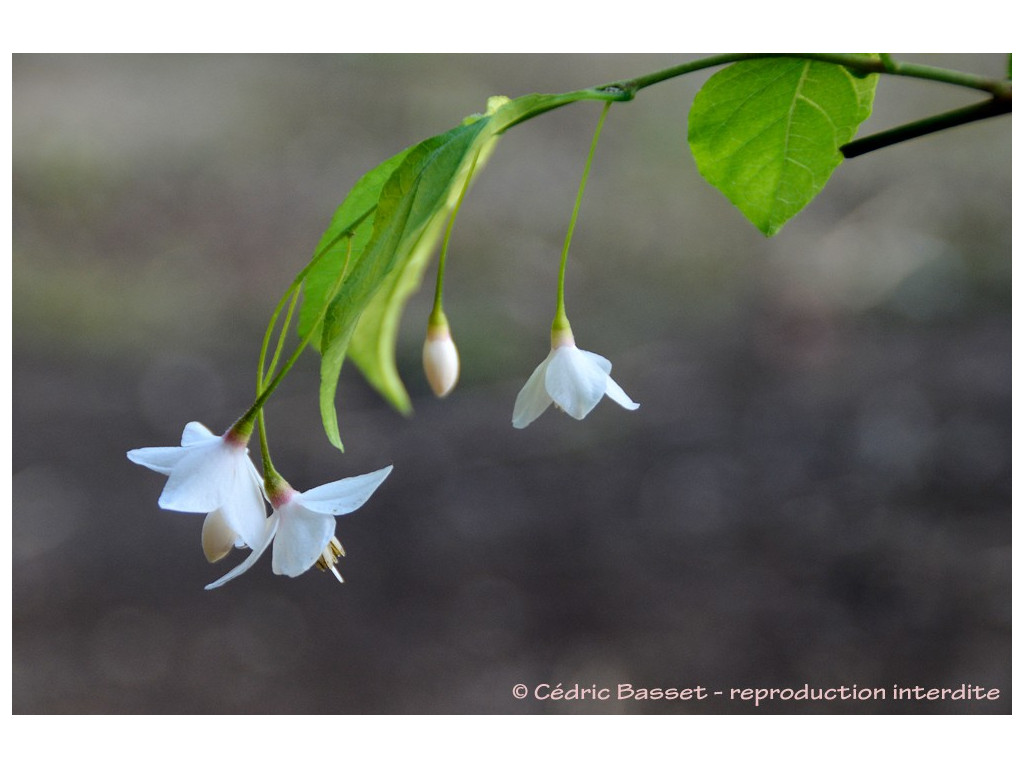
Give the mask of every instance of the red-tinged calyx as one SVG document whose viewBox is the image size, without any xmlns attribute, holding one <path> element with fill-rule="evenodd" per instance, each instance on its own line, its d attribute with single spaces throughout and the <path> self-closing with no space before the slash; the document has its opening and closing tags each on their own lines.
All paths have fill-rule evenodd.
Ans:
<svg viewBox="0 0 1024 768">
<path fill-rule="evenodd" d="M 575 346 L 574 336 L 570 328 L 566 324 L 566 327 L 560 328 L 553 328 L 551 334 L 551 346 L 553 350 L 564 346 Z"/>
</svg>

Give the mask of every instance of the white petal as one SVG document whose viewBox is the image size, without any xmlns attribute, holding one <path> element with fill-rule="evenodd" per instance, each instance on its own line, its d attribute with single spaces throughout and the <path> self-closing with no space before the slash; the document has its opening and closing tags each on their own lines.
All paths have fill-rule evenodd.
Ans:
<svg viewBox="0 0 1024 768">
<path fill-rule="evenodd" d="M 238 449 L 219 439 L 214 442 L 193 445 L 183 449 L 185 454 L 172 471 L 158 502 L 160 508 L 186 512 L 211 512 L 220 507 L 233 480 L 233 469 Z"/>
<path fill-rule="evenodd" d="M 224 493 L 221 510 L 227 522 L 246 544 L 252 547 L 254 542 L 260 540 L 266 518 L 266 509 L 262 492 L 262 482 L 246 452 L 236 452 L 230 478 L 225 478 Z"/>
<path fill-rule="evenodd" d="M 538 365 L 518 394 L 515 402 L 512 420 L 514 428 L 524 428 L 537 418 L 551 405 L 552 401 L 545 387 L 545 377 L 548 366 L 556 351 L 552 350 L 542 363 Z"/>
<path fill-rule="evenodd" d="M 225 556 L 235 547 L 239 540 L 236 531 L 228 524 L 221 510 L 216 510 L 205 517 L 202 532 L 202 545 L 204 554 L 209 562 L 217 562 Z"/>
<path fill-rule="evenodd" d="M 174 446 L 169 447 L 150 447 L 134 449 L 127 452 L 127 457 L 130 461 L 165 475 L 169 475 L 178 462 L 185 456 L 185 448 Z"/>
<path fill-rule="evenodd" d="M 621 406 L 630 410 L 634 410 L 638 408 L 640 404 L 634 402 L 614 380 L 609 375 L 606 381 L 606 395 Z M 583 356 L 603 370 L 606 374 L 610 374 L 612 367 L 611 362 L 598 354 L 583 350 L 579 351 Z"/>
<path fill-rule="evenodd" d="M 157 447 L 151 447 L 129 450 L 126 455 L 132 462 L 168 476 L 174 468 L 188 453 L 187 448 L 202 442 L 219 439 L 212 432 L 198 422 L 190 422 L 184 429 L 181 441 L 181 446 Z"/>
<path fill-rule="evenodd" d="M 295 577 L 309 569 L 321 555 L 334 533 L 335 521 L 331 516 L 320 514 L 304 509 L 293 499 L 276 512 L 281 515 L 282 522 L 278 530 L 273 550 L 272 569 L 275 574 Z"/>
<path fill-rule="evenodd" d="M 578 350 L 579 354 L 584 358 L 602 370 L 606 374 L 610 374 L 612 367 L 611 362 L 606 358 L 595 353 L 584 350 Z"/>
<path fill-rule="evenodd" d="M 604 359 L 590 353 L 586 356 L 575 346 L 562 346 L 557 349 L 548 367 L 545 380 L 548 393 L 556 404 L 572 417 L 582 419 L 590 412 L 605 393 L 608 376 L 598 361 L 592 358 Z"/>
<path fill-rule="evenodd" d="M 309 511 L 324 515 L 339 515 L 349 513 L 362 506 L 390 473 L 393 466 L 389 466 L 377 471 L 332 482 L 309 490 L 299 494 L 293 499 L 293 503 L 297 504 Z"/>
<path fill-rule="evenodd" d="M 277 514 L 272 514 L 266 522 L 262 539 L 246 559 L 222 577 L 207 585 L 205 589 L 209 590 L 219 587 L 250 569 L 264 552 L 274 538 L 279 526 L 279 518 Z"/>
<path fill-rule="evenodd" d="M 218 437 L 202 424 L 198 422 L 189 422 L 184 428 L 181 440 L 181 446 L 187 446 L 191 445 Z"/>
<path fill-rule="evenodd" d="M 615 381 L 609 376 L 607 379 L 606 395 L 611 399 L 623 407 L 629 410 L 635 410 L 639 408 L 639 404 L 633 401 Z"/>
</svg>

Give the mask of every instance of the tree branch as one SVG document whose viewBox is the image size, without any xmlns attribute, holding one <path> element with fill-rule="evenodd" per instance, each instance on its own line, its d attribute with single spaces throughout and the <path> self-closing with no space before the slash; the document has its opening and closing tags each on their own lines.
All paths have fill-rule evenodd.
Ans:
<svg viewBox="0 0 1024 768">
<path fill-rule="evenodd" d="M 980 120 L 1012 112 L 1012 96 L 1008 96 L 997 98 L 903 125 L 866 137 L 852 141 L 840 147 L 840 152 L 848 159 L 911 139 Z"/>
</svg>

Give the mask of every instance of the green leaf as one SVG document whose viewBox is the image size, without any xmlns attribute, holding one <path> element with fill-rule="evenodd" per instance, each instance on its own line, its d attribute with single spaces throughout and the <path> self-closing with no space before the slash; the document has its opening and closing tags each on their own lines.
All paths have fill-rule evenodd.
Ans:
<svg viewBox="0 0 1024 768">
<path fill-rule="evenodd" d="M 413 246 L 399 256 L 398 262 L 364 310 L 349 343 L 347 354 L 359 368 L 369 383 L 397 410 L 403 413 L 411 413 L 411 402 L 397 369 L 395 351 L 402 314 L 409 299 L 418 288 L 471 167 L 474 175 L 479 172 L 495 149 L 497 138 L 509 127 L 544 112 L 589 96 L 589 92 L 577 92 L 568 94 L 532 94 L 512 100 L 500 96 L 490 98 L 486 115 L 471 116 L 468 121 L 484 118 L 489 120 L 467 152 L 449 184 L 450 195 L 432 216 Z"/>
<path fill-rule="evenodd" d="M 818 194 L 843 158 L 838 148 L 851 140 L 860 124 L 870 115 L 878 75 L 857 78 L 842 66 L 793 58 L 775 58 L 736 63 L 713 75 L 699 91 L 689 113 L 688 140 L 698 168 L 707 181 L 720 190 L 764 235 L 771 236 Z"/>
<path fill-rule="evenodd" d="M 395 409 L 405 414 L 412 412 L 411 402 L 397 369 L 395 350 L 402 313 L 408 300 L 420 285 L 425 270 L 445 222 L 443 215 L 436 215 L 431 220 L 416 244 L 386 278 L 359 318 L 347 351 L 366 379 Z"/>
<path fill-rule="evenodd" d="M 477 136 L 454 172 L 448 185 L 450 192 L 431 216 L 420 234 L 411 245 L 399 254 L 394 268 L 384 280 L 359 319 L 349 344 L 347 352 L 371 385 L 397 410 L 403 413 L 411 413 L 411 402 L 397 370 L 395 355 L 396 342 L 402 314 L 409 299 L 421 283 L 424 272 L 442 234 L 445 225 L 471 170 L 475 174 L 486 162 L 493 151 L 496 140 L 492 124 L 488 124 Z M 497 97 L 489 103 L 494 107 L 508 100 Z M 472 121 L 481 116 L 474 116 L 466 119 Z"/>
<path fill-rule="evenodd" d="M 321 362 L 320 408 L 325 431 L 333 444 L 341 448 L 334 399 L 338 377 L 358 320 L 376 291 L 381 288 L 392 271 L 407 266 L 420 240 L 432 221 L 448 202 L 452 185 L 487 121 L 479 119 L 427 140 L 410 150 L 382 187 L 373 221 L 373 230 L 369 240 L 358 255 L 353 248 L 348 272 L 326 310 L 320 338 Z"/>
<path fill-rule="evenodd" d="M 408 412 L 412 406 L 395 365 L 395 344 L 402 313 L 411 294 L 415 291 L 472 167 L 474 176 L 492 153 L 498 136 L 511 126 L 549 110 L 582 99 L 597 98 L 591 90 L 564 94 L 533 94 L 513 100 L 492 96 L 486 114 L 469 116 L 460 126 L 402 152 L 365 175 L 338 209 L 304 278 L 304 297 L 299 326 L 300 335 L 313 334 L 312 340 L 321 353 L 320 409 L 325 432 L 332 443 L 341 449 L 335 401 L 338 378 L 346 356 L 351 357 L 369 382 L 399 411 Z M 350 252 L 345 234 L 354 228 Z M 339 281 L 339 271 L 345 267 L 344 277 Z"/>
<path fill-rule="evenodd" d="M 339 272 L 344 266 L 349 247 L 344 235 L 356 225 L 357 229 L 350 252 L 357 255 L 362 252 L 372 232 L 372 216 L 383 185 L 412 148 L 407 148 L 379 165 L 359 179 L 334 215 L 315 252 L 314 258 L 306 270 L 303 280 L 303 300 L 299 316 L 298 335 L 303 338 L 312 333 L 321 320 L 326 308 L 326 304 L 332 297 L 331 292 L 338 282 Z M 313 334 L 311 342 L 315 348 L 320 349 L 320 334 Z"/>
</svg>

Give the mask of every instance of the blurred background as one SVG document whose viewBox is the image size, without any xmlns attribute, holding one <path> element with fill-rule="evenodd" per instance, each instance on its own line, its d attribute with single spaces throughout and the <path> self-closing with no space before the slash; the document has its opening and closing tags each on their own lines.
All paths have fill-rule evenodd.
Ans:
<svg viewBox="0 0 1024 768">
<path fill-rule="evenodd" d="M 267 419 L 276 465 L 300 490 L 393 463 L 396 470 L 365 507 L 339 521 L 345 586 L 314 570 L 294 580 L 271 575 L 269 555 L 244 577 L 212 593 L 202 589 L 235 562 L 208 565 L 200 549 L 201 518 L 157 509 L 164 478 L 126 461 L 131 447 L 177 444 L 184 423 L 196 419 L 221 432 L 252 402 L 258 346 L 272 309 L 355 180 L 385 158 L 484 109 L 487 96 L 564 91 L 652 72 L 698 55 L 14 55 L 13 63 L 13 711 L 17 713 L 1006 713 L 1010 712 L 1011 119 L 1004 116 L 847 161 L 806 210 L 768 241 L 698 175 L 685 143 L 687 109 L 707 73 L 665 83 L 610 111 L 569 257 L 567 305 L 579 345 L 612 359 L 615 378 L 642 407 L 632 414 L 606 400 L 582 423 L 550 410 L 525 431 L 510 427 L 514 396 L 547 351 L 559 253 L 599 105 L 571 105 L 510 130 L 465 202 L 453 238 L 444 297 L 463 363 L 462 382 L 444 402 L 432 398 L 418 363 L 433 281 L 409 305 L 399 341 L 399 364 L 417 410 L 409 420 L 391 411 L 347 365 L 338 392 L 344 455 L 324 438 L 316 405 L 318 358 L 310 351 L 269 404 Z M 996 702 L 778 702 L 755 710 L 750 702 L 545 702 L 511 696 L 516 683 L 644 687 L 983 686 L 1002 690 Z M 932 83 L 891 79 L 880 82 L 874 115 L 859 135 L 980 100 L 974 93 Z M 932 55 L 911 59 L 1001 77 L 1001 55 Z"/>
</svg>

